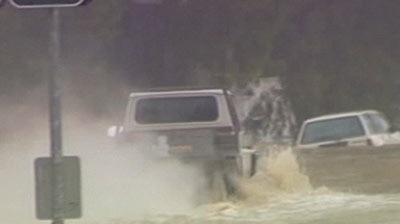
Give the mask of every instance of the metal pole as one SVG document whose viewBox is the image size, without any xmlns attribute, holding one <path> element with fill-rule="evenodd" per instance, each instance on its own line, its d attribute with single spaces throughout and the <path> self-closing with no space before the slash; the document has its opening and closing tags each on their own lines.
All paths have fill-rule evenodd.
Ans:
<svg viewBox="0 0 400 224">
<path fill-rule="evenodd" d="M 53 219 L 52 224 L 63 224 L 64 222 L 63 218 L 64 202 L 64 182 L 62 172 L 62 159 L 63 155 L 62 148 L 62 130 L 61 107 L 61 102 L 60 75 L 60 14 L 58 8 L 51 8 L 51 18 L 50 43 L 51 67 L 49 75 L 49 100 L 50 122 L 50 134 L 52 169 L 52 215 Z"/>
</svg>

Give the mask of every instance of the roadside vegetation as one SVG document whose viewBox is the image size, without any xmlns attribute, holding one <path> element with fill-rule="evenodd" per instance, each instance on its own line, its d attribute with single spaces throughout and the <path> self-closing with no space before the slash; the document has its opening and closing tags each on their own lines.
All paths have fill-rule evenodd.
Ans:
<svg viewBox="0 0 400 224">
<path fill-rule="evenodd" d="M 129 88 L 162 86 L 209 85 L 239 86 L 259 77 L 279 76 L 283 82 L 299 121 L 320 114 L 369 108 L 381 110 L 393 120 L 397 118 L 400 95 L 400 28 L 400 3 L 390 0 L 371 1 L 366 0 L 331 1 L 311 0 L 254 0 L 250 1 L 232 0 L 166 0 L 161 5 L 145 5 L 126 0 L 113 1 L 97 0 L 87 6 L 63 10 L 62 52 L 66 86 L 93 110 L 108 113 L 103 102 L 121 96 L 124 103 L 126 92 L 116 86 L 121 80 Z M 2 98 L 13 96 L 17 99 L 45 82 L 48 69 L 48 34 L 50 14 L 47 10 L 18 10 L 7 4 L 0 11 L 0 93 Z M 100 88 L 86 88 L 92 86 Z"/>
</svg>

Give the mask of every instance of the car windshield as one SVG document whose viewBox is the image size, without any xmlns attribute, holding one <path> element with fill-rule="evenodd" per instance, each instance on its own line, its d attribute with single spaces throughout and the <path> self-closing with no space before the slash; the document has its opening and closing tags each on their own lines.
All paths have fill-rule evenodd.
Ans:
<svg viewBox="0 0 400 224">
<path fill-rule="evenodd" d="M 308 144 L 326 141 L 331 141 L 361 136 L 365 134 L 360 121 L 357 116 L 350 116 L 348 117 L 338 118 L 320 121 L 317 121 L 309 123 L 305 126 L 304 131 L 303 137 L 301 141 L 302 144 Z"/>
<path fill-rule="evenodd" d="M 142 124 L 174 123 L 191 122 L 204 122 L 215 121 L 218 117 L 218 112 L 216 98 L 212 96 L 198 96 L 194 97 L 176 97 L 166 98 L 166 97 L 142 99 L 138 100 L 136 106 L 135 119 L 137 123 Z"/>
</svg>

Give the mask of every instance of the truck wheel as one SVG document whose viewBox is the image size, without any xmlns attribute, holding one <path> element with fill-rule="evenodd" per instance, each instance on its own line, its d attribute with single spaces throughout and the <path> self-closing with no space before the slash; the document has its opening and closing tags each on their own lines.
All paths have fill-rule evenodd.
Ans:
<svg viewBox="0 0 400 224">
<path fill-rule="evenodd" d="M 240 174 L 238 164 L 235 159 L 228 159 L 220 160 L 206 167 L 206 173 L 208 178 L 208 182 L 207 186 L 208 186 L 209 197 L 212 202 L 221 201 L 227 200 L 228 198 L 233 196 L 237 193 L 238 187 L 238 179 L 240 178 Z"/>
<path fill-rule="evenodd" d="M 227 200 L 227 191 L 225 179 L 223 173 L 219 171 L 215 171 L 212 176 L 211 179 L 210 187 L 211 199 L 214 202 Z"/>
<path fill-rule="evenodd" d="M 224 161 L 223 170 L 223 175 L 222 177 L 224 182 L 225 188 L 226 193 L 228 197 L 233 196 L 237 193 L 238 185 L 238 181 L 240 177 L 240 165 L 239 165 L 237 160 L 229 158 Z"/>
</svg>

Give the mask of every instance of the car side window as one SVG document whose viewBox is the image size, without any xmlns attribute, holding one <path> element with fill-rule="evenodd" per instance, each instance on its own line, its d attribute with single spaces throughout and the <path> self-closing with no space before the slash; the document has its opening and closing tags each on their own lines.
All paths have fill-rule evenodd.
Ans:
<svg viewBox="0 0 400 224">
<path fill-rule="evenodd" d="M 390 126 L 386 120 L 383 116 L 377 113 L 375 114 L 366 114 L 362 115 L 368 128 L 371 134 L 378 134 L 385 133 L 389 131 Z"/>
<path fill-rule="evenodd" d="M 307 124 L 305 127 L 303 135 L 301 142 L 304 144 L 308 144 L 326 141 L 331 141 L 340 140 L 346 138 L 351 138 L 360 136 L 365 135 L 364 130 L 358 117 L 356 116 L 351 116 L 347 117 L 330 119 L 312 122 Z"/>
</svg>

